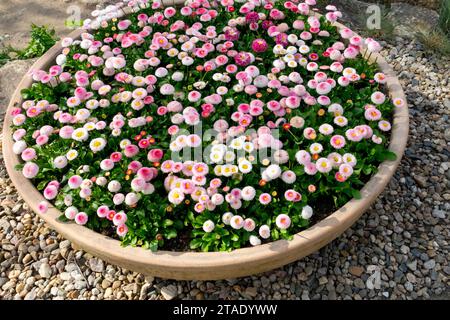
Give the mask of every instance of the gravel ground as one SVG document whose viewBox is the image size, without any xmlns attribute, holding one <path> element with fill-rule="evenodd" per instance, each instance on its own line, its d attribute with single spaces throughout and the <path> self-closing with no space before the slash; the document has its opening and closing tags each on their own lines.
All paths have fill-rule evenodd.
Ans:
<svg viewBox="0 0 450 320">
<path fill-rule="evenodd" d="M 0 0 L 0 15 L 3 19 L 0 19 L 0 47 L 10 45 L 17 48 L 24 48 L 28 42 L 30 26 L 31 22 L 38 25 L 45 25 L 54 27 L 58 36 L 62 36 L 67 34 L 71 31 L 72 27 L 65 25 L 66 20 L 72 21 L 75 14 L 79 12 L 82 20 L 87 18 L 89 13 L 99 4 L 113 1 L 115 0 Z"/>
<path fill-rule="evenodd" d="M 449 281 L 450 269 L 449 265 L 450 153 L 450 86 L 448 76 L 450 60 L 424 52 L 421 45 L 409 39 L 395 38 L 395 46 L 387 45 L 384 53 L 399 75 L 409 101 L 411 120 L 409 145 L 399 169 L 385 191 L 357 223 L 340 237 L 315 254 L 277 270 L 255 276 L 222 281 L 172 281 L 142 275 L 106 263 L 74 247 L 46 225 L 34 214 L 17 194 L 7 175 L 1 154 L 0 162 L 0 299 L 184 299 L 393 299 L 450 299 Z"/>
</svg>

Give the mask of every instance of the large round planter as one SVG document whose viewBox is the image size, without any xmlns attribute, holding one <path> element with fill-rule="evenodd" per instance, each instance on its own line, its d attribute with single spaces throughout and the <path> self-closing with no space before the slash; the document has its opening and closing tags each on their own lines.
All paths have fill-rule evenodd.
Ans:
<svg viewBox="0 0 450 320">
<path fill-rule="evenodd" d="M 11 151 L 13 146 L 10 111 L 12 107 L 20 106 L 22 102 L 20 91 L 33 83 L 31 77 L 27 74 L 19 84 L 10 102 L 4 125 L 3 142 L 3 152 L 7 170 L 12 181 L 21 196 L 42 219 L 63 236 L 84 250 L 106 261 L 134 271 L 165 278 L 184 280 L 209 280 L 233 278 L 264 272 L 287 264 L 313 253 L 339 236 L 355 222 L 370 206 L 384 189 L 393 175 L 402 157 L 407 141 L 409 126 L 408 107 L 396 108 L 393 121 L 391 141 L 389 149 L 397 155 L 397 160 L 384 162 L 379 166 L 378 171 L 364 187 L 361 191 L 362 198 L 358 200 L 354 199 L 326 218 L 308 229 L 296 234 L 291 241 L 282 240 L 255 247 L 240 249 L 230 252 L 216 252 L 208 253 L 159 251 L 155 252 L 137 247 L 122 247 L 119 241 L 102 235 L 84 227 L 71 223 L 63 223 L 57 219 L 62 213 L 51 205 L 46 214 L 39 214 L 38 204 L 45 199 L 27 178 L 14 168 L 21 160 Z M 391 98 L 406 98 L 399 82 L 393 71 L 382 56 L 378 54 L 372 54 L 370 59 L 378 64 L 381 71 L 387 75 L 387 85 Z M 59 43 L 53 47 L 33 65 L 31 69 L 45 69 L 53 63 L 61 48 Z M 68 35 L 77 39 L 81 33 L 79 29 Z M 166 4 L 176 4 L 176 0 L 167 0 Z M 337 27 L 344 27 L 338 23 Z"/>
</svg>

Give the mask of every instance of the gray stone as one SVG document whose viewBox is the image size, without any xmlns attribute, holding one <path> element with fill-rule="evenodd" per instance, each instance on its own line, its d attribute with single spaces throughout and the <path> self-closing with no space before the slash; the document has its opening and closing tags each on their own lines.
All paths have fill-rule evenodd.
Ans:
<svg viewBox="0 0 450 320">
<path fill-rule="evenodd" d="M 357 277 L 354 281 L 355 288 L 356 287 L 360 289 L 364 289 L 365 287 L 365 285 L 362 279 L 358 278 Z"/>
<path fill-rule="evenodd" d="M 86 288 L 87 286 L 87 284 L 85 280 L 77 280 L 76 282 L 75 280 L 74 288 L 77 290 L 81 290 Z"/>
<path fill-rule="evenodd" d="M 42 263 L 39 268 L 39 275 L 44 278 L 50 278 L 52 274 L 52 271 L 50 265 L 47 263 Z"/>
<path fill-rule="evenodd" d="M 0 277 L 0 287 L 1 287 L 6 283 L 10 280 L 9 279 L 5 277 Z"/>
<path fill-rule="evenodd" d="M 165 286 L 161 288 L 161 293 L 165 300 L 171 300 L 177 297 L 178 293 L 178 291 L 177 287 L 173 285 L 168 285 L 170 286 Z"/>
<path fill-rule="evenodd" d="M 256 297 L 258 292 L 257 289 L 258 288 L 252 287 L 248 287 L 245 291 L 246 294 L 251 297 L 254 298 Z"/>
<path fill-rule="evenodd" d="M 122 287 L 123 291 L 130 291 L 134 293 L 137 293 L 138 291 L 138 285 L 135 283 L 130 283 L 132 284 L 128 284 Z"/>
<path fill-rule="evenodd" d="M 407 267 L 412 271 L 416 271 L 417 269 L 417 260 L 415 260 L 409 263 L 407 263 Z"/>
<path fill-rule="evenodd" d="M 32 290 L 25 295 L 24 300 L 35 300 L 36 298 L 36 290 L 34 287 Z"/>
<path fill-rule="evenodd" d="M 66 272 L 62 272 L 59 276 L 60 276 L 61 280 L 65 281 L 69 281 L 72 277 L 71 277 L 70 273 Z"/>
<path fill-rule="evenodd" d="M 89 259 L 89 266 L 91 270 L 98 273 L 102 273 L 104 270 L 104 265 L 103 261 L 97 258 L 93 258 Z"/>
<path fill-rule="evenodd" d="M 438 210 L 436 209 L 432 211 L 432 215 L 437 218 L 444 219 L 446 218 L 446 212 L 443 210 Z"/>
<path fill-rule="evenodd" d="M 435 268 L 436 264 L 435 260 L 434 259 L 430 259 L 432 260 L 429 260 L 424 263 L 424 267 L 429 270 Z"/>
<path fill-rule="evenodd" d="M 151 285 L 150 283 L 145 283 L 141 288 L 139 298 L 139 300 L 144 300 L 147 296 L 148 289 L 152 286 Z"/>
</svg>

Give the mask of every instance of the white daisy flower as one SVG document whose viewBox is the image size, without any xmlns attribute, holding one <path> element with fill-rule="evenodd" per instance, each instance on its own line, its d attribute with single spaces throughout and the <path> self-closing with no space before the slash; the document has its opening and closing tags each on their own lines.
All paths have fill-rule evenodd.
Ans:
<svg viewBox="0 0 450 320">
<path fill-rule="evenodd" d="M 92 140 L 91 139 L 90 145 L 90 149 L 94 152 L 98 152 L 104 149 L 107 143 L 105 139 L 103 138 L 96 138 Z"/>
</svg>

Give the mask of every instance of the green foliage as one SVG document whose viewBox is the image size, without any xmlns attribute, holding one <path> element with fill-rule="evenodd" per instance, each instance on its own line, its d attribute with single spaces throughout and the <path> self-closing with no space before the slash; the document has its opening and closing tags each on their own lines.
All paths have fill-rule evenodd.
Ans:
<svg viewBox="0 0 450 320">
<path fill-rule="evenodd" d="M 441 5 L 439 15 L 439 26 L 442 31 L 450 38 L 450 0 L 441 0 Z"/>
<path fill-rule="evenodd" d="M 450 0 L 441 0 L 441 5 L 439 13 L 439 21 L 437 26 L 433 28 L 427 25 L 422 24 L 418 26 L 418 30 L 416 34 L 417 39 L 424 45 L 425 49 L 440 55 L 450 55 Z"/>
<path fill-rule="evenodd" d="M 417 39 L 423 44 L 426 49 L 435 53 L 443 55 L 450 55 L 450 39 L 440 28 L 431 29 L 425 26 L 418 29 L 416 35 Z"/>
<path fill-rule="evenodd" d="M 46 26 L 39 26 L 32 24 L 31 27 L 30 37 L 30 41 L 25 49 L 18 49 L 11 46 L 5 47 L 0 50 L 0 67 L 4 65 L 9 61 L 17 59 L 22 60 L 34 58 L 41 56 L 55 44 L 57 40 L 54 28 L 50 29 Z"/>
<path fill-rule="evenodd" d="M 14 50 L 17 54 L 17 58 L 22 59 L 28 59 L 38 57 L 42 55 L 55 44 L 57 40 L 54 29 L 50 29 L 46 26 L 39 26 L 32 24 L 31 29 L 31 39 L 27 47 L 23 50 Z"/>
<path fill-rule="evenodd" d="M 4 65 L 11 59 L 7 50 L 2 50 L 4 51 L 0 51 L 0 67 Z"/>
</svg>

